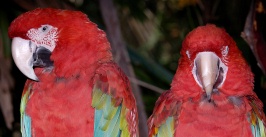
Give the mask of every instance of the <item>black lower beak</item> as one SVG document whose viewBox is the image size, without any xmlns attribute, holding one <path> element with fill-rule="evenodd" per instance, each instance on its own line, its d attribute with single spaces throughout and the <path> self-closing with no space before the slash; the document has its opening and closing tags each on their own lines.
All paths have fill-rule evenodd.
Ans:
<svg viewBox="0 0 266 137">
<path fill-rule="evenodd" d="M 48 67 L 53 66 L 53 60 L 52 62 L 50 58 L 51 54 L 50 50 L 47 49 L 43 47 L 39 47 L 37 48 L 36 49 L 35 53 L 33 53 L 33 66 L 42 67 Z"/>
</svg>

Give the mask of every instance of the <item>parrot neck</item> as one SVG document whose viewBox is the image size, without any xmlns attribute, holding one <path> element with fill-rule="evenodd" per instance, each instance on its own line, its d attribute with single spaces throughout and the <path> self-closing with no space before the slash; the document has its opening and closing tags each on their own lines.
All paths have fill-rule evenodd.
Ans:
<svg viewBox="0 0 266 137">
<path fill-rule="evenodd" d="M 55 52 L 59 54 L 57 54 L 53 55 L 54 65 L 52 72 L 58 77 L 68 78 L 69 77 L 76 77 L 82 75 L 80 74 L 84 74 L 86 75 L 92 73 L 99 65 L 103 63 L 112 61 L 112 56 L 111 51 L 107 48 L 103 48 L 93 49 L 90 47 L 80 47 L 75 49 L 75 51 L 68 51 L 67 53 Z"/>
<path fill-rule="evenodd" d="M 61 29 L 60 32 L 58 42 L 56 47 L 52 53 L 51 58 L 54 62 L 54 72 L 57 76 L 62 77 L 67 77 L 78 76 L 82 73 L 86 73 L 93 70 L 99 66 L 99 64 L 111 61 L 112 59 L 111 48 L 107 38 L 105 32 L 97 28 L 96 24 L 87 21 L 84 23 L 79 23 L 79 21 L 75 22 L 78 26 L 72 28 L 70 33 L 68 29 Z M 76 33 L 73 36 L 73 30 Z"/>
</svg>

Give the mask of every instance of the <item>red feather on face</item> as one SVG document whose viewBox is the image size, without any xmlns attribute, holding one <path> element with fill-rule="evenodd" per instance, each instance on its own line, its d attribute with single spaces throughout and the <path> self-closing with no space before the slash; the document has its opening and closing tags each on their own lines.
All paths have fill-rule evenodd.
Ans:
<svg viewBox="0 0 266 137">
<path fill-rule="evenodd" d="M 215 136 L 228 137 L 249 137 L 257 135 L 261 136 L 265 135 L 265 117 L 262 110 L 262 104 L 253 90 L 253 75 L 248 64 L 244 59 L 234 40 L 228 35 L 224 29 L 219 28 L 209 23 L 208 25 L 199 27 L 190 32 L 186 37 L 182 44 L 181 57 L 179 61 L 178 68 L 171 84 L 171 88 L 160 96 L 156 103 L 154 110 L 148 121 L 150 131 L 149 136 L 156 136 L 195 137 L 211 137 Z"/>
</svg>

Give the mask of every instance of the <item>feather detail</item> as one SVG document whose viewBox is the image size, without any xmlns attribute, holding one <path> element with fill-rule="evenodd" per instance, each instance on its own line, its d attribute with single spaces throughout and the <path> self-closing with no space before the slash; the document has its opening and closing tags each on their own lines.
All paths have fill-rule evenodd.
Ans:
<svg viewBox="0 0 266 137">
<path fill-rule="evenodd" d="M 180 104 L 176 98 L 172 95 L 170 89 L 169 91 L 165 91 L 160 97 L 156 103 L 155 106 L 153 113 L 149 119 L 148 118 L 149 133 L 149 137 L 170 137 L 174 136 L 174 128 L 178 121 L 176 119 L 178 116 L 180 109 Z"/>
<path fill-rule="evenodd" d="M 129 133 L 127 128 L 123 128 L 126 126 L 127 127 L 128 126 L 124 115 L 122 114 L 125 112 L 125 108 L 123 112 L 122 109 L 121 111 L 122 105 L 121 103 L 120 105 L 115 107 L 110 95 L 104 93 L 99 89 L 93 89 L 93 101 L 92 105 L 95 109 L 95 113 L 94 130 L 95 131 L 94 136 L 103 136 L 101 137 L 111 136 L 109 135 L 116 137 L 116 136 L 120 136 L 121 132 L 122 132 L 124 136 L 130 136 L 129 134 L 125 134 L 125 133 Z M 102 95 L 100 96 L 96 96 L 100 94 Z"/>
<path fill-rule="evenodd" d="M 128 128 L 127 123 L 128 125 L 126 118 L 127 110 L 125 106 L 122 106 L 121 115 L 120 125 L 119 128 L 122 129 L 120 130 L 125 132 L 122 132 L 121 137 L 128 137 L 130 134 L 128 129 L 127 131 Z"/>
<path fill-rule="evenodd" d="M 252 108 L 252 110 L 251 110 L 249 119 L 251 124 L 250 126 L 252 130 L 252 133 L 254 137 L 264 137 L 266 136 L 265 127 L 265 117 L 262 110 L 262 104 L 257 98 L 257 97 L 252 96 L 248 96 L 249 103 Z"/>
<path fill-rule="evenodd" d="M 138 137 L 138 129 L 136 129 L 137 124 L 134 122 L 131 126 L 130 122 L 135 121 L 133 118 L 137 116 L 136 112 L 133 111 L 135 107 L 134 108 L 135 101 L 130 98 L 129 86 L 126 79 L 123 76 L 120 71 L 117 71 L 117 66 L 111 62 L 110 64 L 106 63 L 97 70 L 94 79 L 92 94 L 92 107 L 95 108 L 94 127 L 94 136 L 100 136 L 105 137 L 109 136 L 116 137 Z M 134 112 L 132 116 L 130 118 L 130 113 Z M 133 125 L 135 125 L 135 129 L 132 130 Z"/>
<path fill-rule="evenodd" d="M 171 115 L 171 117 L 168 117 L 165 123 L 166 124 L 163 124 L 161 125 L 157 134 L 157 137 L 169 137 L 173 136 L 174 126 L 174 119 Z"/>
<path fill-rule="evenodd" d="M 20 107 L 21 119 L 21 123 L 22 127 L 21 128 L 21 132 L 23 137 L 31 137 L 31 119 L 26 113 L 26 111 L 25 113 L 27 103 L 30 97 L 31 93 L 32 86 L 30 82 L 27 82 L 24 89 L 22 96 Z"/>
</svg>

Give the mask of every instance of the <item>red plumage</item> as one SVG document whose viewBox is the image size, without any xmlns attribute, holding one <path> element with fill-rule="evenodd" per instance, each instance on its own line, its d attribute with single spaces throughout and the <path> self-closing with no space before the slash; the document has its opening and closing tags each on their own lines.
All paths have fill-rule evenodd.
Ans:
<svg viewBox="0 0 266 137">
<path fill-rule="evenodd" d="M 120 129 L 121 135 L 125 130 L 129 130 L 129 135 L 133 137 L 138 136 L 138 119 L 135 99 L 131 91 L 127 77 L 112 59 L 111 48 L 104 32 L 98 28 L 96 24 L 92 23 L 83 12 L 46 8 L 40 8 L 23 14 L 12 22 L 9 28 L 9 34 L 10 38 L 19 37 L 28 40 L 41 47 L 34 42 L 39 40 L 38 37 L 33 41 L 28 35 L 30 29 L 37 29 L 41 26 L 47 24 L 57 29 L 56 44 L 50 58 L 53 62 L 53 68 L 35 68 L 35 73 L 40 81 L 27 80 L 22 97 L 27 97 L 26 101 L 22 99 L 22 116 L 28 115 L 31 119 L 30 125 L 31 131 L 30 135 L 39 137 L 48 136 L 54 136 L 61 137 L 69 136 L 78 137 L 93 136 L 97 130 L 94 123 L 95 115 L 97 109 L 92 106 L 93 93 L 95 89 L 115 101 L 113 108 L 121 107 L 126 109 L 120 112 L 119 117 L 125 113 L 126 117 L 126 129 Z M 108 128 L 113 128 L 114 125 L 110 125 Z M 26 128 L 22 130 L 23 133 L 28 126 L 26 124 Z M 51 46 L 49 42 L 47 46 Z M 107 105 L 103 104 L 104 108 Z M 45 35 L 47 33 L 40 33 Z M 23 110 L 25 106 L 25 112 Z"/>
<path fill-rule="evenodd" d="M 149 130 L 149 136 L 163 134 L 163 129 L 159 128 L 168 125 L 169 130 L 173 131 L 172 136 L 179 137 L 215 137 L 213 136 L 222 137 L 249 137 L 253 136 L 251 126 L 251 115 L 255 115 L 257 119 L 265 124 L 265 117 L 262 110 L 262 103 L 253 91 L 253 75 L 249 66 L 242 56 L 233 39 L 228 35 L 224 29 L 219 28 L 214 25 L 208 24 L 208 25 L 198 27 L 188 34 L 182 44 L 181 57 L 179 61 L 178 68 L 171 84 L 171 89 L 162 94 L 156 103 L 153 113 L 148 120 Z M 220 60 L 219 64 L 223 63 L 228 68 L 227 72 L 219 70 L 220 71 L 217 77 L 218 80 L 221 74 L 224 81 L 215 83 L 222 84 L 216 87 L 214 85 L 210 100 L 206 100 L 206 91 L 200 86 L 202 82 L 197 82 L 199 78 L 198 74 L 193 72 L 197 65 L 195 61 L 197 56 L 203 52 L 210 52 L 216 54 Z M 165 122 L 169 117 L 173 117 L 174 124 L 173 128 L 170 128 L 169 123 Z M 264 127 L 260 129 L 264 131 Z M 257 112 L 253 113 L 255 109 Z"/>
</svg>

